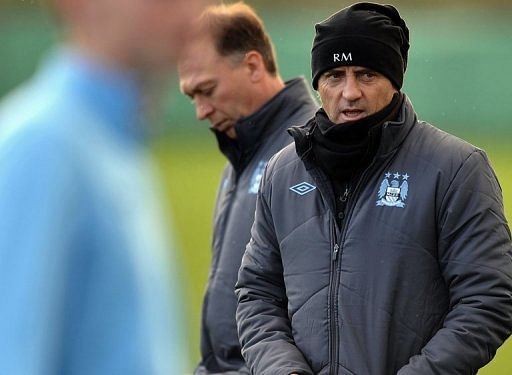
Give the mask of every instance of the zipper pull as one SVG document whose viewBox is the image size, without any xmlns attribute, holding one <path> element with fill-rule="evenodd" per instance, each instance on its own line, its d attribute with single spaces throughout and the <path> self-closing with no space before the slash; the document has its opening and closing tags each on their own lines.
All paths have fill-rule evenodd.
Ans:
<svg viewBox="0 0 512 375">
<path fill-rule="evenodd" d="M 341 202 L 346 202 L 348 200 L 349 192 L 350 194 L 348 183 L 342 197 L 340 198 Z"/>
<path fill-rule="evenodd" d="M 335 244 L 333 252 L 333 261 L 336 261 L 337 259 L 337 257 L 339 249 L 339 245 L 337 244 Z"/>
</svg>

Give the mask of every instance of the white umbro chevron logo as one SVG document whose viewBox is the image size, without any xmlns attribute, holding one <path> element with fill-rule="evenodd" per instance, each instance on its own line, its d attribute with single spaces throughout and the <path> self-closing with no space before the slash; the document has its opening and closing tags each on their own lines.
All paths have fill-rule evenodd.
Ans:
<svg viewBox="0 0 512 375">
<path fill-rule="evenodd" d="M 301 196 L 306 194 L 316 189 L 316 186 L 310 184 L 306 182 L 302 182 L 300 183 L 289 188 L 289 189 L 297 194 L 301 195 Z"/>
</svg>

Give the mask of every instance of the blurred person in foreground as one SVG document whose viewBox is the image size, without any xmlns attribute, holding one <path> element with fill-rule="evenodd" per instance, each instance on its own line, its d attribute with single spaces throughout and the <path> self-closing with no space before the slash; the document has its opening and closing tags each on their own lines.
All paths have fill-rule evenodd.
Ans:
<svg viewBox="0 0 512 375">
<path fill-rule="evenodd" d="M 317 25 L 312 50 L 313 85 L 320 95 L 322 107 L 307 124 L 290 129 L 295 142 L 270 160 L 262 178 L 251 239 L 243 259 L 237 286 L 238 301 L 237 320 L 243 355 L 254 374 L 400 374 L 474 374 L 492 359 L 497 349 L 512 332 L 512 246 L 510 232 L 504 215 L 501 190 L 485 152 L 418 119 L 410 101 L 401 90 L 409 48 L 409 30 L 396 9 L 389 5 L 358 3 L 336 13 Z"/>
<path fill-rule="evenodd" d="M 220 150 L 229 161 L 222 175 L 215 208 L 214 218 L 212 263 L 203 304 L 201 342 L 201 361 L 195 374 L 242 373 L 247 374 L 248 370 L 241 355 L 235 320 L 236 299 L 234 288 L 243 253 L 250 236 L 250 229 L 253 221 L 256 196 L 264 167 L 271 156 L 293 140 L 285 131 L 289 126 L 303 123 L 313 115 L 317 106 L 308 89 L 303 78 L 296 78 L 284 83 L 279 73 L 272 44 L 261 20 L 251 7 L 241 3 L 229 5 L 211 6 L 200 17 L 200 39 L 178 64 L 181 90 L 193 100 L 198 119 L 209 121 L 213 132 L 217 138 Z"/>
<path fill-rule="evenodd" d="M 180 320 L 177 287 L 168 269 L 169 256 L 154 178 L 144 145 L 142 102 L 147 82 L 163 77 L 174 66 L 180 44 L 184 42 L 191 17 L 198 11 L 199 2 L 180 0 L 55 0 L 52 5 L 64 32 L 63 41 L 41 66 L 36 76 L 5 99 L 0 107 L 0 338 L 0 373 L 12 375 L 55 374 L 142 374 L 182 374 L 186 363 L 183 339 L 179 332 Z"/>
</svg>

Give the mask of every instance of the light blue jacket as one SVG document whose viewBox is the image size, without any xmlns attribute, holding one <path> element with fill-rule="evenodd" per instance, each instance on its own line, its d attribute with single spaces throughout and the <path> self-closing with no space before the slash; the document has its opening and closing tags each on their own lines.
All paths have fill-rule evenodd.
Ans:
<svg viewBox="0 0 512 375">
<path fill-rule="evenodd" d="M 95 375 L 110 374 L 181 374 L 186 361 L 178 327 L 181 320 L 175 306 L 180 301 L 175 283 L 169 279 L 174 262 L 170 261 L 162 218 L 151 166 L 141 142 L 141 100 L 136 78 L 130 74 L 109 70 L 71 50 L 61 49 L 52 55 L 32 80 L 5 99 L 0 106 L 0 374 L 12 375 L 51 374 Z"/>
</svg>

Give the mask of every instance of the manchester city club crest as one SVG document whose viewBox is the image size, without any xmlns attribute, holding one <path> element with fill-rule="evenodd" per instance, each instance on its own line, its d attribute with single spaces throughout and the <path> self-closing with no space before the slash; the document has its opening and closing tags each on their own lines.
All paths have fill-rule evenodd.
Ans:
<svg viewBox="0 0 512 375">
<path fill-rule="evenodd" d="M 378 193 L 378 199 L 376 203 L 377 206 L 387 206 L 404 208 L 408 193 L 409 187 L 408 180 L 410 176 L 406 173 L 404 174 L 387 172 L 380 186 Z"/>
</svg>

